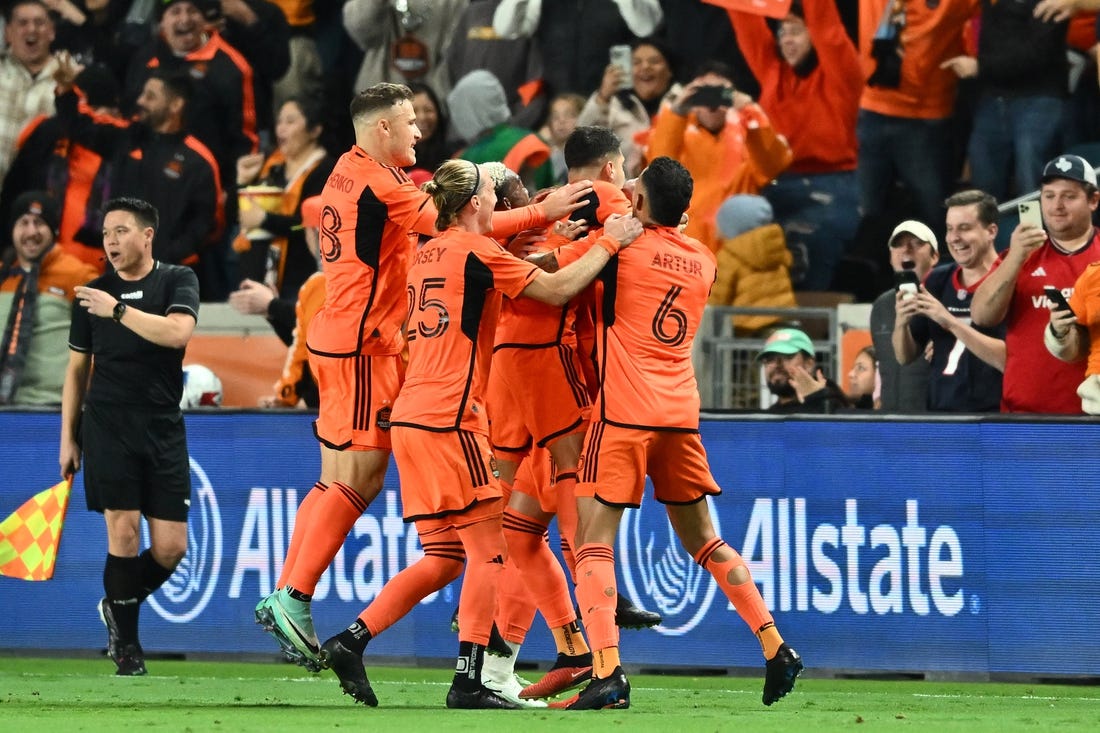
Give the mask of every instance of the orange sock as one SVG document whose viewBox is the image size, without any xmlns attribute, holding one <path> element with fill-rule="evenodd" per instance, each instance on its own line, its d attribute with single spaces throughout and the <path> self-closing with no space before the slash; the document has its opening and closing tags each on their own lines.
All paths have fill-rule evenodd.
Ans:
<svg viewBox="0 0 1100 733">
<path fill-rule="evenodd" d="M 770 660 L 784 641 L 774 626 L 774 621 L 741 556 L 720 538 L 716 537 L 707 543 L 694 557 L 695 561 L 713 576 L 726 596 L 733 604 L 738 613 L 761 643 L 765 658 Z"/>
<path fill-rule="evenodd" d="M 300 550 L 303 539 L 314 510 L 321 497 L 328 487 L 327 484 L 317 481 L 301 502 L 295 515 L 291 537 L 279 579 L 275 586 L 276 590 L 286 584 L 287 578 Z"/>
<path fill-rule="evenodd" d="M 501 635 L 506 641 L 518 644 L 523 643 L 533 621 L 536 609 L 536 605 L 527 586 L 524 581 L 523 572 L 513 559 L 510 551 L 505 561 L 498 585 L 495 621 Z"/>
<path fill-rule="evenodd" d="M 466 569 L 459 600 L 459 642 L 471 642 L 483 646 L 488 644 L 497 604 L 497 593 L 503 569 L 506 547 L 501 526 L 501 518 L 499 514 L 457 530 L 467 557 Z"/>
<path fill-rule="evenodd" d="M 310 513 L 310 522 L 301 541 L 294 565 L 286 575 L 285 584 L 302 593 L 310 595 L 314 593 L 318 580 L 342 546 L 351 528 L 367 507 L 367 502 L 346 484 L 334 481 L 318 500 L 316 506 Z"/>
<path fill-rule="evenodd" d="M 589 652 L 590 650 L 580 630 L 579 624 L 575 621 L 572 623 L 551 629 L 554 637 L 557 652 L 569 656 L 578 656 Z"/>
<path fill-rule="evenodd" d="M 556 475 L 557 501 L 557 517 L 559 532 L 561 536 L 561 551 L 572 583 L 576 585 L 576 559 L 573 551 L 574 541 L 578 524 L 575 490 L 577 479 L 576 468 L 565 470 L 560 470 Z"/>
<path fill-rule="evenodd" d="M 461 575 L 464 567 L 465 556 L 460 542 L 435 542 L 425 541 L 423 545 L 424 556 L 386 582 L 381 591 L 360 615 L 359 619 L 374 637 L 409 613 L 421 600 L 430 594 L 441 589 Z"/>
<path fill-rule="evenodd" d="M 616 646 L 597 650 L 593 652 L 593 675 L 600 679 L 608 677 L 614 672 L 615 668 L 621 665 L 619 648 Z"/>
<path fill-rule="evenodd" d="M 549 627 L 554 628 L 567 625 L 575 621 L 576 617 L 564 571 L 546 541 L 547 526 L 530 517 L 509 508 L 505 510 L 503 520 L 504 533 L 509 555 L 509 562 L 513 561 L 520 572 L 519 579 L 534 605 L 539 609 Z M 498 616 L 498 627 L 502 629 Z"/>
<path fill-rule="evenodd" d="M 577 583 L 576 593 L 582 614 L 586 633 L 594 653 L 619 646 L 618 628 L 615 623 L 615 612 L 617 593 L 613 547 L 598 543 L 587 543 L 577 550 Z"/>
</svg>

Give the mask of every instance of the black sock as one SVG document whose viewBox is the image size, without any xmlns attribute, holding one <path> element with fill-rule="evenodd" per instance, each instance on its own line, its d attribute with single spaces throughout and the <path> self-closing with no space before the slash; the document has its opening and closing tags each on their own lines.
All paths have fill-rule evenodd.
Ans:
<svg viewBox="0 0 1100 733">
<path fill-rule="evenodd" d="M 346 648 L 357 653 L 360 657 L 364 654 L 366 647 L 372 636 L 368 629 L 357 619 L 355 622 L 337 635 L 338 641 Z"/>
<path fill-rule="evenodd" d="M 105 593 L 111 607 L 112 615 L 118 629 L 120 646 L 138 642 L 138 618 L 142 595 L 141 586 L 141 560 L 137 557 L 121 557 L 108 554 L 104 567 L 103 582 Z"/>
<path fill-rule="evenodd" d="M 156 591 L 174 573 L 174 568 L 166 568 L 158 563 L 154 558 L 151 551 L 147 549 L 138 557 L 140 564 L 140 584 L 141 592 L 138 600 L 143 600 Z"/>
<path fill-rule="evenodd" d="M 286 585 L 286 589 L 291 598 L 305 602 L 311 602 L 312 594 L 306 594 Z"/>
<path fill-rule="evenodd" d="M 465 691 L 474 692 L 481 688 L 481 674 L 484 656 L 484 646 L 468 641 L 460 641 L 455 673 L 452 686 Z"/>
</svg>

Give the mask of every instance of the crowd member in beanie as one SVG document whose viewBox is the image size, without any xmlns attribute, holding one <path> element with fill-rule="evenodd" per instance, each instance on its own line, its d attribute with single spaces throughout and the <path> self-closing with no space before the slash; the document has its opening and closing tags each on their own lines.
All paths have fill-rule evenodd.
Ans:
<svg viewBox="0 0 1100 733">
<path fill-rule="evenodd" d="M 0 267 L 0 369 L 0 405 L 60 405 L 66 366 L 68 362 L 67 343 L 74 289 L 98 275 L 95 268 L 64 252 L 54 243 L 60 219 L 58 205 L 43 191 L 27 191 L 13 202 L 11 220 L 11 248 L 4 251 Z"/>
</svg>

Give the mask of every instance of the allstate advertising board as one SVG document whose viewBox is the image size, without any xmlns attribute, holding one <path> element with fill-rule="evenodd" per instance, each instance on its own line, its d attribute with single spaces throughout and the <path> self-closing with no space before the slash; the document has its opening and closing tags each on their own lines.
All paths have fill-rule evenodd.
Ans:
<svg viewBox="0 0 1100 733">
<path fill-rule="evenodd" d="M 1096 540 L 1100 517 L 1100 464 L 1100 433 L 1089 423 L 921 422 L 733 419 L 703 422 L 702 435 L 723 494 L 710 500 L 717 531 L 744 556 L 783 633 L 812 667 L 853 670 L 1077 674 L 1100 674 L 1100 566 Z M 253 607 L 277 579 L 298 503 L 318 477 L 319 461 L 309 415 L 218 412 L 187 414 L 193 486 L 188 556 L 142 612 L 143 644 L 152 652 L 272 652 L 276 645 L 253 623 Z M 617 542 L 620 591 L 666 619 L 656 630 L 622 632 L 624 661 L 644 666 L 745 667 L 760 664 L 759 646 L 713 581 L 678 545 L 660 505 L 649 499 L 639 511 L 626 511 Z M 54 579 L 40 584 L 0 577 L 4 648 L 97 649 L 106 641 L 94 607 L 101 596 L 105 535 L 101 517 L 85 510 L 82 480 L 77 476 Z M 322 640 L 350 623 L 387 580 L 421 556 L 415 532 L 401 521 L 397 472 L 392 466 L 382 494 L 359 521 L 317 588 L 314 615 Z M 0 518 L 57 480 L 57 414 L 0 412 Z M 406 618 L 371 642 L 369 654 L 445 660 L 457 650 L 448 622 L 457 602 L 457 582 L 425 600 Z M 555 650 L 538 616 L 521 656 L 528 660 L 551 660 Z"/>
</svg>

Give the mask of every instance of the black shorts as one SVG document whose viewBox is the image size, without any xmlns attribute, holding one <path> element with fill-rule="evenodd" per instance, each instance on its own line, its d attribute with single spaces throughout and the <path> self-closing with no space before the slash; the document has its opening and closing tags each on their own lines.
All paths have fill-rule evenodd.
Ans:
<svg viewBox="0 0 1100 733">
<path fill-rule="evenodd" d="M 191 490 L 189 461 L 183 417 L 179 411 L 157 411 L 128 407 L 107 407 L 86 404 L 82 418 L 81 431 L 83 450 L 84 482 L 88 509 L 99 512 L 106 510 L 140 510 L 143 516 L 170 521 L 187 521 Z"/>
</svg>

